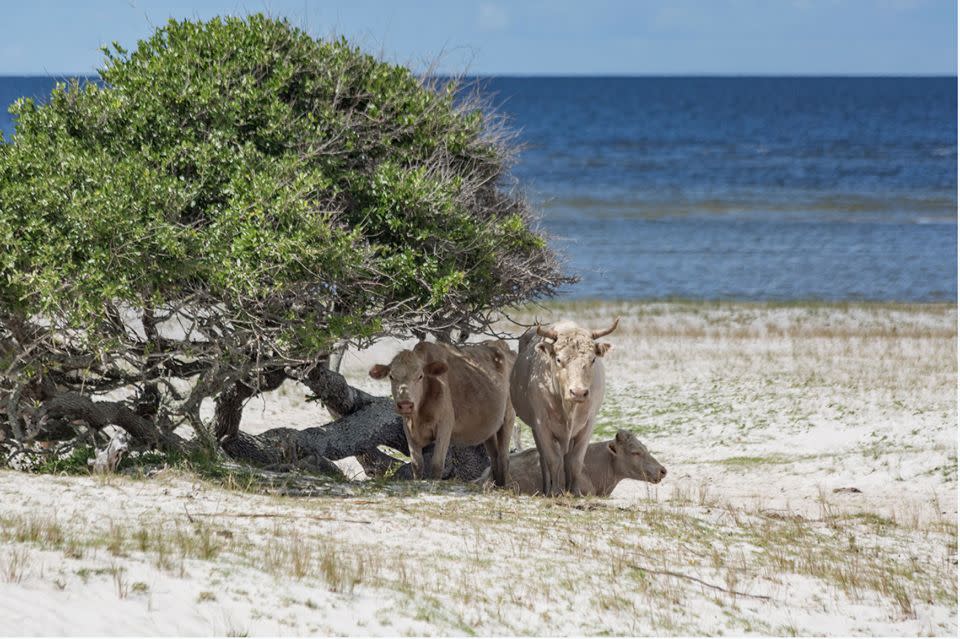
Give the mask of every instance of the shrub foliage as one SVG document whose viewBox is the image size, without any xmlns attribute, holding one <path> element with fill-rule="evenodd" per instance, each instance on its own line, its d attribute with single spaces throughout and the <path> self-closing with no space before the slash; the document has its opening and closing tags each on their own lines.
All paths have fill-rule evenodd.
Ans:
<svg viewBox="0 0 960 639">
<path fill-rule="evenodd" d="M 344 340 L 362 343 L 380 335 L 483 330 L 499 307 L 550 294 L 565 280 L 542 236 L 531 225 L 530 209 L 509 178 L 513 146 L 499 119 L 456 82 L 431 81 L 366 54 L 342 40 L 321 42 L 284 21 L 260 16 L 168 23 L 130 52 L 115 44 L 106 50 L 99 82 L 59 84 L 45 104 L 22 98 L 11 109 L 17 122 L 14 137 L 0 147 L 0 367 L 4 372 L 7 421 L 28 420 L 31 407 L 61 391 L 133 389 L 129 405 L 155 404 L 139 413 L 170 428 L 185 420 L 199 426 L 199 404 L 241 380 L 254 385 L 265 370 L 313 366 Z M 170 381 L 197 378 L 188 392 Z"/>
</svg>

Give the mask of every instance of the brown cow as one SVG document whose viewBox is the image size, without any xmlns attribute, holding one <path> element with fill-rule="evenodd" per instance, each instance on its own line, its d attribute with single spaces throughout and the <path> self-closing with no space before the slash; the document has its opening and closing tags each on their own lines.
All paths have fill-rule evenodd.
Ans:
<svg viewBox="0 0 960 639">
<path fill-rule="evenodd" d="M 668 472 L 649 452 L 633 433 L 621 429 L 613 440 L 589 444 L 584 459 L 584 495 L 609 496 L 622 479 L 634 479 L 658 484 Z M 539 453 L 535 447 L 510 456 L 510 485 L 522 494 L 541 494 L 542 483 L 539 462 Z M 482 483 L 489 479 L 490 473 L 488 469 L 477 481 Z"/>
<path fill-rule="evenodd" d="M 434 442 L 429 478 L 441 479 L 450 442 L 467 446 L 483 443 L 490 458 L 496 485 L 504 486 L 508 475 L 509 447 L 515 416 L 509 396 L 509 377 L 516 355 L 503 340 L 490 340 L 481 343 L 457 347 L 440 343 L 419 342 L 413 349 L 400 351 L 388 365 L 375 365 L 368 372 L 373 379 L 382 379 L 389 375 L 397 412 L 402 416 L 415 479 L 424 477 L 422 448 Z"/>
<path fill-rule="evenodd" d="M 547 327 L 539 326 L 524 333 L 519 339 L 519 353 L 511 374 L 510 391 L 516 413 L 531 428 L 540 457 L 543 495 L 557 495 L 564 491 L 583 495 L 582 469 L 584 456 L 603 397 L 605 380 L 602 359 L 611 347 L 609 343 L 597 343 L 597 339 L 614 331 L 619 321 L 618 317 L 608 329 L 590 331 L 566 320 Z"/>
</svg>

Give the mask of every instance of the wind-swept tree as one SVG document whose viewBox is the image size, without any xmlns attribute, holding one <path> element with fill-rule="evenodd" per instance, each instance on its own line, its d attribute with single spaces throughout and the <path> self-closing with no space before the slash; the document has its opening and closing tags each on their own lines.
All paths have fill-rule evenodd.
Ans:
<svg viewBox="0 0 960 639">
<path fill-rule="evenodd" d="M 501 307 L 552 294 L 565 280 L 509 174 L 514 148 L 499 119 L 454 81 L 435 81 L 367 55 L 344 41 L 319 41 L 284 21 L 256 15 L 203 22 L 171 21 L 129 52 L 115 44 L 106 50 L 99 82 L 59 84 L 44 105 L 25 98 L 12 107 L 17 132 L 0 149 L 0 429 L 9 441 L 74 436 L 76 429 L 121 426 L 142 445 L 182 449 L 190 444 L 177 433 L 194 432 L 197 445 L 222 446 L 232 455 L 268 462 L 282 459 L 283 451 L 329 457 L 357 454 L 380 442 L 404 449 L 396 420 L 383 403 L 353 389 L 326 366 L 331 355 L 345 344 L 365 345 L 380 336 L 436 335 L 439 340 L 487 330 Z M 342 420 L 301 434 L 281 429 L 255 440 L 238 431 L 244 401 L 291 379 L 305 383 Z"/>
</svg>

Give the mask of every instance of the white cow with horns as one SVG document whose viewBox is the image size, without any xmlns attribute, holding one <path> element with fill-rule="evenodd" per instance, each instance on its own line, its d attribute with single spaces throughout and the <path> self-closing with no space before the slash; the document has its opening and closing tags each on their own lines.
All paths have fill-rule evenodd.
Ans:
<svg viewBox="0 0 960 639">
<path fill-rule="evenodd" d="M 539 326 L 529 329 L 520 337 L 518 357 L 512 371 L 510 382 L 511 396 L 517 415 L 531 427 L 539 454 L 544 495 L 558 495 L 565 491 L 578 495 L 588 492 L 583 474 L 584 456 L 592 434 L 595 419 L 603 398 L 605 377 L 602 358 L 612 346 L 607 343 L 597 343 L 597 339 L 613 332 L 620 322 L 618 317 L 608 329 L 590 331 L 580 327 L 571 321 L 561 321 L 549 327 Z"/>
</svg>

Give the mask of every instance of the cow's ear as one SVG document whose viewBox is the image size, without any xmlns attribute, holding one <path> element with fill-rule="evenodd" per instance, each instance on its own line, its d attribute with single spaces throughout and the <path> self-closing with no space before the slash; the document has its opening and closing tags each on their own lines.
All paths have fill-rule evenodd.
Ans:
<svg viewBox="0 0 960 639">
<path fill-rule="evenodd" d="M 432 362 L 425 365 L 423 371 L 428 375 L 434 376 L 438 376 L 442 375 L 447 372 L 448 368 L 447 364 L 443 362 Z"/>
<path fill-rule="evenodd" d="M 542 352 L 552 357 L 554 351 L 553 347 L 553 343 L 546 340 L 544 340 L 537 344 L 537 348 Z"/>
<path fill-rule="evenodd" d="M 379 380 L 382 379 L 388 375 L 390 371 L 390 367 L 386 365 L 376 364 L 369 371 L 369 375 L 371 378 Z"/>
<path fill-rule="evenodd" d="M 599 343 L 595 345 L 595 351 L 598 356 L 604 356 L 613 346 L 609 343 Z"/>
</svg>

